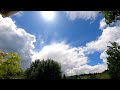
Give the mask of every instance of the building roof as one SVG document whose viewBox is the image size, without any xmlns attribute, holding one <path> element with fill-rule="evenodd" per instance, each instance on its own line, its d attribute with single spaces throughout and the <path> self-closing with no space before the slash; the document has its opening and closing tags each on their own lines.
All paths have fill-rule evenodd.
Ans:
<svg viewBox="0 0 120 90">
<path fill-rule="evenodd" d="M 18 12 L 19 11 L 0 11 L 0 14 L 4 17 L 8 17 Z"/>
</svg>

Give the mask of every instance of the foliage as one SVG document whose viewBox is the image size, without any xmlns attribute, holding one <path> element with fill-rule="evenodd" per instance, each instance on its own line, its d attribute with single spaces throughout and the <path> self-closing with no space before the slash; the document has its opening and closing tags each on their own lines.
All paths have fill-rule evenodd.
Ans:
<svg viewBox="0 0 120 90">
<path fill-rule="evenodd" d="M 106 52 L 108 55 L 107 59 L 108 63 L 109 75 L 110 73 L 111 78 L 116 79 L 120 79 L 120 45 L 117 44 L 119 43 L 114 42 L 110 44 L 113 46 L 108 46 L 108 50 Z"/>
<path fill-rule="evenodd" d="M 29 68 L 25 71 L 25 75 L 27 79 L 43 79 L 48 80 L 61 79 L 61 68 L 59 64 L 57 62 L 50 59 L 49 59 L 45 61 L 44 60 L 40 61 L 39 59 L 34 62 L 31 62 L 33 63 L 29 66 L 31 67 Z"/>
<path fill-rule="evenodd" d="M 116 22 L 118 20 L 120 20 L 120 19 L 119 15 L 120 17 L 120 11 L 100 11 L 100 13 L 104 14 L 105 20 L 105 22 L 109 25 L 111 24 L 109 23 Z"/>
<path fill-rule="evenodd" d="M 20 61 L 19 63 L 20 59 L 21 58 L 17 55 L 19 54 L 13 53 L 6 53 L 1 51 L 0 54 L 0 79 L 11 79 L 18 75 L 20 72 L 21 71 L 20 66 Z"/>
</svg>

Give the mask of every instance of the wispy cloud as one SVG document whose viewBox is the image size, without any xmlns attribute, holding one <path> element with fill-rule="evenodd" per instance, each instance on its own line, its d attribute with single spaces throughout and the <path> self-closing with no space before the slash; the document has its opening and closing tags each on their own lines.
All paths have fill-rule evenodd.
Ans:
<svg viewBox="0 0 120 90">
<path fill-rule="evenodd" d="M 90 20 L 95 20 L 96 16 L 97 18 L 98 12 L 96 11 L 65 11 L 67 17 L 71 20 L 79 19 Z"/>
<path fill-rule="evenodd" d="M 25 13 L 23 11 L 19 11 L 14 14 L 12 16 L 20 17 Z"/>
</svg>

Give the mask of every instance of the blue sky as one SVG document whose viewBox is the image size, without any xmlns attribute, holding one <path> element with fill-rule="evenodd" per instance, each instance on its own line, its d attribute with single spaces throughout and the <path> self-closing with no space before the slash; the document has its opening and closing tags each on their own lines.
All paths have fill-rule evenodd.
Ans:
<svg viewBox="0 0 120 90">
<path fill-rule="evenodd" d="M 119 43 L 120 41 L 120 22 L 117 22 L 112 25 L 114 26 L 108 27 L 102 14 L 98 13 L 98 11 L 52 11 L 54 17 L 50 20 L 48 20 L 50 15 L 50 13 L 44 14 L 40 11 L 21 11 L 23 12 L 18 12 L 18 13 L 9 17 L 3 18 L 0 14 L 0 50 L 7 52 L 16 52 L 21 56 L 21 60 L 22 64 L 21 67 L 24 69 L 29 67 L 31 62 L 35 60 L 36 59 L 40 59 L 40 60 L 44 59 L 46 60 L 49 58 L 59 62 L 61 65 L 63 73 L 67 75 L 74 75 L 78 74 L 91 73 L 102 72 L 107 69 L 107 58 L 106 60 L 107 55 L 105 51 L 107 50 L 107 46 L 110 45 L 109 41 L 115 41 Z"/>
<path fill-rule="evenodd" d="M 49 22 L 49 21 L 44 20 L 42 16 L 41 17 L 40 12 L 31 11 L 27 11 L 20 17 L 14 17 L 13 15 L 12 19 L 16 21 L 17 26 L 18 26 L 25 29 L 28 33 L 34 34 L 36 36 L 37 42 L 35 44 L 35 50 L 40 50 L 43 46 L 52 43 L 50 42 L 55 42 L 66 41 L 67 44 L 69 44 L 74 47 L 84 46 L 87 43 L 91 41 L 95 40 L 100 36 L 102 32 L 99 28 L 99 24 L 100 20 L 104 17 L 102 15 L 98 15 L 96 19 L 95 20 L 91 20 L 77 19 L 73 21 L 69 20 L 66 16 L 62 11 L 59 11 L 56 13 L 55 20 Z M 99 59 L 100 53 L 96 53 L 92 55 L 89 55 L 89 63 L 90 65 L 94 65 L 100 63 L 102 63 L 102 60 Z M 43 44 L 45 45 L 40 45 L 40 40 L 43 39 L 45 43 Z M 53 34 L 56 33 L 55 35 Z"/>
</svg>

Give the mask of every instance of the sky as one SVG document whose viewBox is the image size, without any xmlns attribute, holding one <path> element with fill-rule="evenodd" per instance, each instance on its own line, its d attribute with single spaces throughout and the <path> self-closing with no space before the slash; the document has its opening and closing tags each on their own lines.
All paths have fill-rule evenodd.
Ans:
<svg viewBox="0 0 120 90">
<path fill-rule="evenodd" d="M 9 17 L 3 18 L 0 14 L 0 50 L 7 52 L 14 52 L 18 53 L 21 57 L 21 61 L 22 63 L 21 68 L 25 69 L 29 67 L 31 63 L 37 59 L 43 60 L 52 59 L 60 63 L 62 71 L 62 72 L 68 76 L 72 75 L 76 75 L 92 73 L 100 73 L 107 69 L 107 53 L 106 55 L 107 46 L 110 45 L 109 41 L 113 42 L 114 41 L 120 43 L 120 23 L 119 21 L 112 23 L 112 26 L 107 26 L 105 22 L 104 16 L 97 11 L 21 11 Z"/>
</svg>

